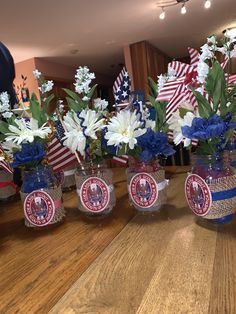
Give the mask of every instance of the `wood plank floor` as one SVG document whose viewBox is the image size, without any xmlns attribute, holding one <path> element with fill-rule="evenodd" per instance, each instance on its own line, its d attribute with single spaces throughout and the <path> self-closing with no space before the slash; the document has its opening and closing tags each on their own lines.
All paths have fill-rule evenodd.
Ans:
<svg viewBox="0 0 236 314">
<path fill-rule="evenodd" d="M 0 313 L 62 313 L 117 313 L 121 314 L 138 313 L 197 313 L 236 313 L 236 274 L 234 270 L 236 259 L 236 226 L 234 221 L 231 225 L 209 228 L 198 223 L 187 207 L 183 189 L 187 168 L 173 168 L 171 170 L 171 178 L 168 190 L 168 203 L 157 215 L 137 215 L 128 202 L 126 183 L 124 169 L 115 169 L 115 180 L 117 199 L 117 205 L 111 217 L 101 220 L 92 221 L 83 219 L 75 208 L 77 200 L 74 192 L 65 194 L 65 203 L 68 215 L 64 224 L 48 231 L 31 231 L 23 226 L 22 213 L 20 202 L 1 206 L 0 217 Z"/>
</svg>

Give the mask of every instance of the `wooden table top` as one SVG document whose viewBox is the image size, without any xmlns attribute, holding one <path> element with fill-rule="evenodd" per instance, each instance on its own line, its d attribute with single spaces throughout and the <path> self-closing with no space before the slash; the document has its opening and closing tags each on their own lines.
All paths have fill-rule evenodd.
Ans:
<svg viewBox="0 0 236 314">
<path fill-rule="evenodd" d="M 186 177 L 186 168 L 170 167 L 170 184 L 168 188 L 168 203 L 158 214 L 152 215 L 137 214 L 128 201 L 124 169 L 114 169 L 114 177 L 117 199 L 117 204 L 111 216 L 101 220 L 86 220 L 77 212 L 77 198 L 74 191 L 64 194 L 67 217 L 65 223 L 50 230 L 35 231 L 24 228 L 22 208 L 20 201 L 10 204 L 0 204 L 0 313 L 83 313 L 117 313 L 121 314 L 138 313 L 156 314 L 169 313 L 236 313 L 236 231 L 235 220 L 231 225 L 208 228 L 197 224 L 194 216 L 187 207 L 184 195 L 184 181 Z"/>
</svg>

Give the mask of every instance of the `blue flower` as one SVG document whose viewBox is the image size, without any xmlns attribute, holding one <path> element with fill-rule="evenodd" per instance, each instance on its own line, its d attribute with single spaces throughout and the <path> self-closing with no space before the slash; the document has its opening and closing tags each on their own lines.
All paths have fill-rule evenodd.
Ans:
<svg viewBox="0 0 236 314">
<path fill-rule="evenodd" d="M 159 132 L 155 132 L 151 129 L 149 128 L 145 134 L 137 138 L 137 142 L 138 146 L 142 149 L 142 153 L 140 154 L 139 159 L 142 161 L 147 162 L 154 158 L 162 155 L 167 156 L 173 155 L 175 152 L 171 145 L 168 144 L 168 139 L 166 134 Z"/>
<path fill-rule="evenodd" d="M 184 137 L 191 139 L 206 140 L 219 137 L 225 134 L 229 129 L 234 128 L 236 127 L 235 123 L 230 123 L 232 117 L 230 116 L 229 116 L 224 120 L 219 116 L 216 114 L 215 114 L 207 119 L 205 118 L 194 118 L 192 122 L 192 126 L 191 127 L 187 126 L 182 127 L 182 132 Z"/>
<path fill-rule="evenodd" d="M 12 165 L 14 169 L 15 168 L 21 166 L 23 166 L 28 163 L 34 163 L 38 164 L 42 161 L 45 156 L 45 149 L 43 144 L 39 142 L 34 142 L 36 143 L 28 144 L 22 144 L 22 148 L 21 151 L 19 151 L 13 154 L 14 161 Z"/>
</svg>

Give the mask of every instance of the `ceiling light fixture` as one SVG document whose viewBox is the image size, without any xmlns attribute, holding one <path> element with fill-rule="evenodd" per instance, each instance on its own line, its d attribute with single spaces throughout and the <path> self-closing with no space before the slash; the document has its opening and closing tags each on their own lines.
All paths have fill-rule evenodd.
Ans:
<svg viewBox="0 0 236 314">
<path fill-rule="evenodd" d="M 165 11 L 163 7 L 162 10 L 162 11 L 160 15 L 159 16 L 160 19 L 163 20 L 165 19 Z"/>
<path fill-rule="evenodd" d="M 182 15 L 184 15 L 188 12 L 187 11 L 186 3 L 191 0 L 158 0 L 157 4 L 156 2 L 157 7 L 161 9 L 162 10 L 159 16 L 160 19 L 163 20 L 164 20 L 166 16 L 166 11 L 164 10 L 168 7 L 179 5 L 181 5 L 181 9 L 180 11 Z M 210 8 L 211 6 L 211 0 L 201 0 L 205 2 L 204 5 L 206 9 Z"/>
<path fill-rule="evenodd" d="M 209 9 L 211 6 L 211 1 L 209 0 L 205 0 L 204 8 L 205 7 L 207 9 Z"/>
<path fill-rule="evenodd" d="M 185 3 L 184 3 L 181 8 L 181 14 L 183 14 L 183 15 L 187 13 L 187 9 L 186 8 Z"/>
</svg>

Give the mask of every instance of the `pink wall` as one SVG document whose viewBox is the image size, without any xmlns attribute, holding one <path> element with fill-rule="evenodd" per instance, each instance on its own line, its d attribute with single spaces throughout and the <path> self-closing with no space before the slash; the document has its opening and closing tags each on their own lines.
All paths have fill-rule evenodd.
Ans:
<svg viewBox="0 0 236 314">
<path fill-rule="evenodd" d="M 53 80 L 54 79 L 69 81 L 74 81 L 74 77 L 76 72 L 76 67 L 73 67 L 53 62 L 47 61 L 41 58 L 32 58 L 15 64 L 16 74 L 16 78 L 14 82 L 16 86 L 22 84 L 21 75 L 27 76 L 26 87 L 28 87 L 30 93 L 35 92 L 38 98 L 40 96 L 39 93 L 37 79 L 36 81 L 32 73 L 34 69 L 38 69 L 44 76 Z M 95 73 L 96 77 L 96 83 L 107 86 L 112 86 L 114 79 L 108 76 L 99 73 Z"/>
<path fill-rule="evenodd" d="M 39 93 L 37 79 L 36 81 L 32 73 L 35 68 L 35 59 L 33 58 L 26 60 L 15 64 L 16 76 L 14 83 L 16 87 L 22 85 L 22 80 L 21 75 L 23 75 L 27 77 L 26 83 L 26 87 L 28 87 L 30 94 L 33 92 L 35 92 L 37 96 L 38 97 L 39 97 Z"/>
</svg>

